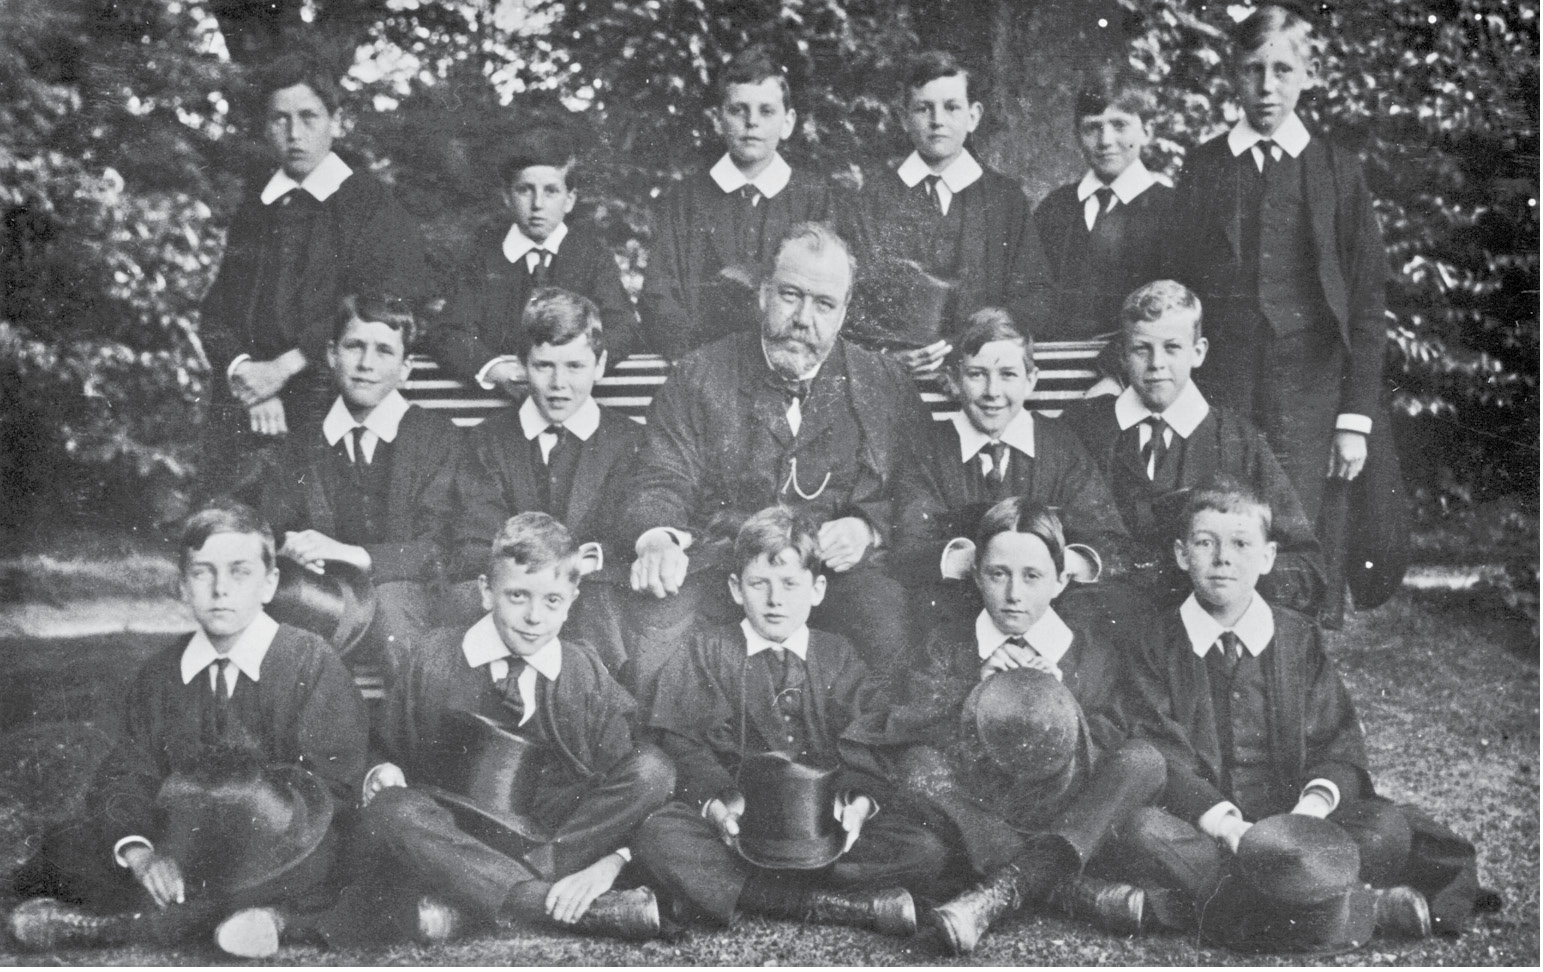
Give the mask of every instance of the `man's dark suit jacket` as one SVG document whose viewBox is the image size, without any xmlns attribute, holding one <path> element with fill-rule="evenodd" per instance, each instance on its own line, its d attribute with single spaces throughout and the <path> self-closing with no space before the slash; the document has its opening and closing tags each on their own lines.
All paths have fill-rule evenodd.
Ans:
<svg viewBox="0 0 1543 972">
<path fill-rule="evenodd" d="M 462 461 L 454 476 L 454 525 L 452 529 L 456 577 L 475 577 L 485 570 L 490 543 L 508 518 L 525 511 L 540 510 L 540 482 L 548 475 L 520 426 L 518 405 L 497 412 L 471 431 Z M 624 498 L 625 484 L 644 434 L 639 424 L 601 407 L 599 427 L 582 446 L 570 491 L 565 503 L 554 502 L 555 509 L 542 510 L 561 520 L 579 543 L 597 541 L 606 546 L 606 563 L 630 560 L 630 547 L 624 556 L 606 543 L 615 537 L 615 521 Z"/>
<path fill-rule="evenodd" d="M 450 494 L 452 474 L 461 451 L 461 433 L 447 418 L 414 405 L 406 411 L 392 447 L 391 472 L 385 515 L 386 541 L 366 546 L 372 561 L 371 577 L 375 583 L 432 580 L 443 565 L 442 532 L 451 512 Z M 335 446 L 329 446 L 317 425 L 304 434 L 287 441 L 281 464 L 270 472 L 264 484 L 260 507 L 281 542 L 284 532 L 311 529 L 336 538 L 336 511 L 354 501 L 336 475 Z"/>
<path fill-rule="evenodd" d="M 503 254 L 503 240 L 508 231 L 508 223 L 488 228 L 479 239 L 472 264 L 461 276 L 435 330 L 432 351 L 436 360 L 455 376 L 470 383 L 487 362 L 501 355 L 515 355 L 524 307 L 532 291 L 531 278 L 524 261 L 513 265 Z M 581 224 L 568 223 L 569 230 L 549 268 L 548 285 L 567 289 L 589 298 L 600 309 L 609 366 L 615 365 L 642 348 L 635 309 L 621 282 L 619 270 L 612 253 L 594 230 Z"/>
<path fill-rule="evenodd" d="M 1316 253 L 1319 283 L 1349 359 L 1341 375 L 1324 375 L 1323 395 L 1338 395 L 1338 412 L 1377 416 L 1380 403 L 1386 337 L 1385 298 L 1388 258 L 1359 162 L 1352 152 L 1315 134 L 1301 156 L 1303 186 Z M 1241 228 L 1244 199 L 1240 167 L 1250 161 L 1233 157 L 1224 134 L 1195 149 L 1186 161 L 1176 204 L 1178 231 L 1169 247 L 1170 275 L 1194 289 L 1202 300 L 1211 353 L 1201 382 L 1211 400 L 1250 412 L 1253 352 L 1260 338 L 1258 328 L 1269 328 L 1257 312 L 1257 282 L 1243 274 Z"/>
</svg>

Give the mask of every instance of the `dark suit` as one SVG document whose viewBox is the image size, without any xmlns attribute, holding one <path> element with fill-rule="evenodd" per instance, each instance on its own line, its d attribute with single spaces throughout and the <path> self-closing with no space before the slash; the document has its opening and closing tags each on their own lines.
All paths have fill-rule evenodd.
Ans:
<svg viewBox="0 0 1543 972">
<path fill-rule="evenodd" d="M 478 372 L 494 357 L 515 354 L 523 311 L 534 286 L 524 261 L 512 265 L 502 251 L 508 225 L 489 228 L 480 239 L 471 265 L 463 272 L 435 330 L 433 355 L 444 368 L 463 381 L 473 382 Z M 547 284 L 586 296 L 599 307 L 610 367 L 642 348 L 636 313 L 622 283 L 614 256 L 598 234 L 587 226 L 571 224 L 548 270 Z"/>
</svg>

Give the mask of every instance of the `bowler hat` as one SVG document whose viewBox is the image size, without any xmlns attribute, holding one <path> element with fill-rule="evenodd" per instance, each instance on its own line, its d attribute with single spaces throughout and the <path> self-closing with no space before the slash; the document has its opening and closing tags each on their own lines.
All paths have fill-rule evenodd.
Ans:
<svg viewBox="0 0 1543 972">
<path fill-rule="evenodd" d="M 550 839 L 550 833 L 523 811 L 524 803 L 537 786 L 542 764 L 536 744 L 479 714 L 457 710 L 447 715 L 433 782 L 422 788 L 451 811 L 461 829 L 506 856 L 521 858 Z"/>
<path fill-rule="evenodd" d="M 1081 711 L 1074 697 L 1053 675 L 1033 669 L 1014 669 L 996 673 L 978 683 L 967 697 L 961 711 L 961 727 L 966 739 L 977 739 L 992 763 L 1020 782 L 1044 781 L 1064 772 L 1075 756 L 1080 736 Z"/>
<path fill-rule="evenodd" d="M 347 658 L 357 648 L 375 616 L 376 600 L 374 588 L 367 574 L 352 565 L 339 562 L 328 562 L 325 573 L 318 574 L 288 557 L 279 559 L 279 581 L 277 590 L 266 611 L 275 620 L 308 630 L 325 637 L 341 657 Z"/>
<path fill-rule="evenodd" d="M 949 300 L 958 286 L 958 281 L 937 276 L 913 260 L 896 260 L 870 284 L 876 289 L 875 301 L 885 308 L 882 339 L 889 344 L 919 348 L 935 343 L 941 336 Z"/>
<path fill-rule="evenodd" d="M 812 765 L 799 762 L 785 753 L 769 752 L 750 755 L 741 764 L 738 783 L 747 803 L 735 848 L 748 861 L 763 868 L 809 870 L 824 867 L 840 856 L 846 836 L 835 814 L 837 796 L 836 777 L 840 767 L 834 763 Z"/>
</svg>

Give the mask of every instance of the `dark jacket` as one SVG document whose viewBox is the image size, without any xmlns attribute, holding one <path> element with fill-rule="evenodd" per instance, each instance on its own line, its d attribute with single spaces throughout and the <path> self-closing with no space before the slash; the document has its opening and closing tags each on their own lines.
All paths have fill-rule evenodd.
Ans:
<svg viewBox="0 0 1543 972">
<path fill-rule="evenodd" d="M 508 224 L 488 228 L 479 238 L 471 264 L 462 273 L 434 331 L 432 354 L 443 367 L 463 381 L 473 381 L 478 371 L 496 356 L 515 355 L 523 310 L 533 288 L 524 261 L 513 265 L 503 254 L 503 243 Z M 633 305 L 621 282 L 619 269 L 611 252 L 596 231 L 584 225 L 569 223 L 567 234 L 549 268 L 548 283 L 586 296 L 598 306 L 603 326 L 609 366 L 613 367 L 641 348 L 641 338 Z"/>
<path fill-rule="evenodd" d="M 446 417 L 413 405 L 404 415 L 392 448 L 391 471 L 385 515 L 387 541 L 366 546 L 372 561 L 371 578 L 377 583 L 397 581 L 427 581 L 433 579 L 442 567 L 444 552 L 441 545 L 443 527 L 450 514 L 450 490 L 453 471 L 461 451 L 462 434 Z M 261 510 L 281 541 L 285 532 L 311 529 L 336 538 L 336 511 L 354 501 L 336 474 L 335 447 L 328 445 L 318 426 L 287 441 L 280 465 L 268 471 L 261 498 Z"/>
</svg>

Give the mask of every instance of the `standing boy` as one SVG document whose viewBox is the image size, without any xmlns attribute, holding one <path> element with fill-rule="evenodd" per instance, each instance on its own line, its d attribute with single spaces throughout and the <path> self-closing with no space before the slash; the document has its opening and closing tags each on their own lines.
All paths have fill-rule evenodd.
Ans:
<svg viewBox="0 0 1543 972">
<path fill-rule="evenodd" d="M 1005 307 L 1025 333 L 1043 330 L 1053 297 L 1048 268 L 1031 224 L 1029 203 L 1020 186 L 1008 177 L 981 165 L 965 144 L 981 121 L 984 109 L 976 90 L 979 80 L 949 54 L 933 50 L 915 57 L 906 76 L 901 119 L 915 149 L 894 172 L 881 174 L 861 193 L 860 208 L 866 273 L 853 337 L 868 346 L 892 351 L 916 376 L 936 369 L 949 351 L 949 342 L 972 311 L 988 305 Z M 939 297 L 931 320 L 915 320 L 919 293 Z"/>
<path fill-rule="evenodd" d="M 1149 85 L 1128 67 L 1105 65 L 1084 79 L 1074 101 L 1074 134 L 1089 168 L 1080 181 L 1055 189 L 1035 208 L 1034 222 L 1057 289 L 1057 311 L 1045 320 L 1046 329 L 1035 336 L 1050 340 L 1088 340 L 1113 331 L 1125 294 L 1158 277 L 1166 236 L 1172 232 L 1173 189 L 1159 181 L 1145 166 L 1140 155 L 1152 140 L 1155 97 Z"/>
<path fill-rule="evenodd" d="M 463 274 L 439 324 L 435 358 L 454 375 L 517 398 L 524 394 L 527 379 L 518 348 L 521 316 L 531 293 L 544 286 L 560 287 L 586 296 L 597 306 L 608 335 L 611 364 L 619 363 L 640 346 L 636 314 L 610 249 L 593 227 L 566 222 L 577 201 L 578 154 L 572 136 L 558 128 L 539 128 L 519 136 L 502 170 L 503 200 L 513 218 L 511 224 L 495 226 L 479 240 L 472 266 Z"/>
<path fill-rule="evenodd" d="M 460 452 L 461 434 L 447 418 L 408 403 L 398 389 L 408 376 L 416 326 L 412 311 L 400 299 L 374 295 L 346 296 L 326 355 L 338 395 L 322 422 L 290 440 L 277 466 L 268 473 L 262 495 L 262 510 L 284 541 L 279 553 L 320 574 L 330 564 L 346 564 L 368 575 L 376 589 L 377 621 L 361 651 L 380 654 L 390 670 L 396 670 L 413 634 L 431 623 L 427 590 L 442 569 L 441 530 L 449 515 L 452 473 Z"/>
<path fill-rule="evenodd" d="M 844 638 L 808 629 L 808 617 L 826 593 L 814 525 L 785 507 L 774 507 L 751 516 L 737 533 L 729 591 L 744 613 L 740 623 L 697 628 L 663 669 L 648 708 L 648 724 L 678 768 L 678 799 L 643 824 L 636 843 L 640 859 L 685 916 L 727 926 L 740 913 L 853 925 L 905 936 L 915 931 L 915 910 L 907 887 L 926 886 L 945 871 L 947 848 L 889 797 L 883 780 L 850 767 L 838 742 L 849 725 L 880 702 L 879 689 Z M 771 869 L 753 864 L 731 849 L 747 805 L 739 785 L 741 768 L 754 753 L 780 752 L 803 764 L 842 764 L 836 813 L 846 837 L 841 855 L 825 869 L 801 871 Z"/>
<path fill-rule="evenodd" d="M 710 169 L 689 176 L 663 199 L 639 308 L 650 347 L 672 360 L 723 336 L 757 328 L 755 287 L 770 250 L 791 226 L 808 221 L 829 221 L 837 218 L 835 190 L 828 182 L 791 167 L 777 149 L 795 130 L 797 119 L 785 73 L 762 48 L 751 48 L 734 57 L 722 70 L 715 85 L 716 105 L 710 114 L 714 129 L 724 141 L 726 152 Z"/>
<path fill-rule="evenodd" d="M 1135 579 L 1164 606 L 1179 601 L 1189 589 L 1187 579 L 1173 567 L 1170 552 L 1178 530 L 1172 521 L 1183 492 L 1219 474 L 1245 483 L 1270 504 L 1279 552 L 1273 570 L 1262 579 L 1260 591 L 1273 604 L 1307 612 L 1316 611 L 1324 585 L 1318 541 L 1292 486 L 1269 447 L 1249 421 L 1229 408 L 1211 405 L 1192 379 L 1194 371 L 1206 361 L 1209 344 L 1202 332 L 1202 307 L 1192 291 L 1177 282 L 1162 280 L 1147 284 L 1132 292 L 1120 312 L 1120 360 L 1126 386 L 1117 398 L 1101 398 L 1068 408 L 1067 417 L 1112 489 L 1120 514 L 1139 547 L 1135 558 L 1145 569 Z"/>
</svg>

